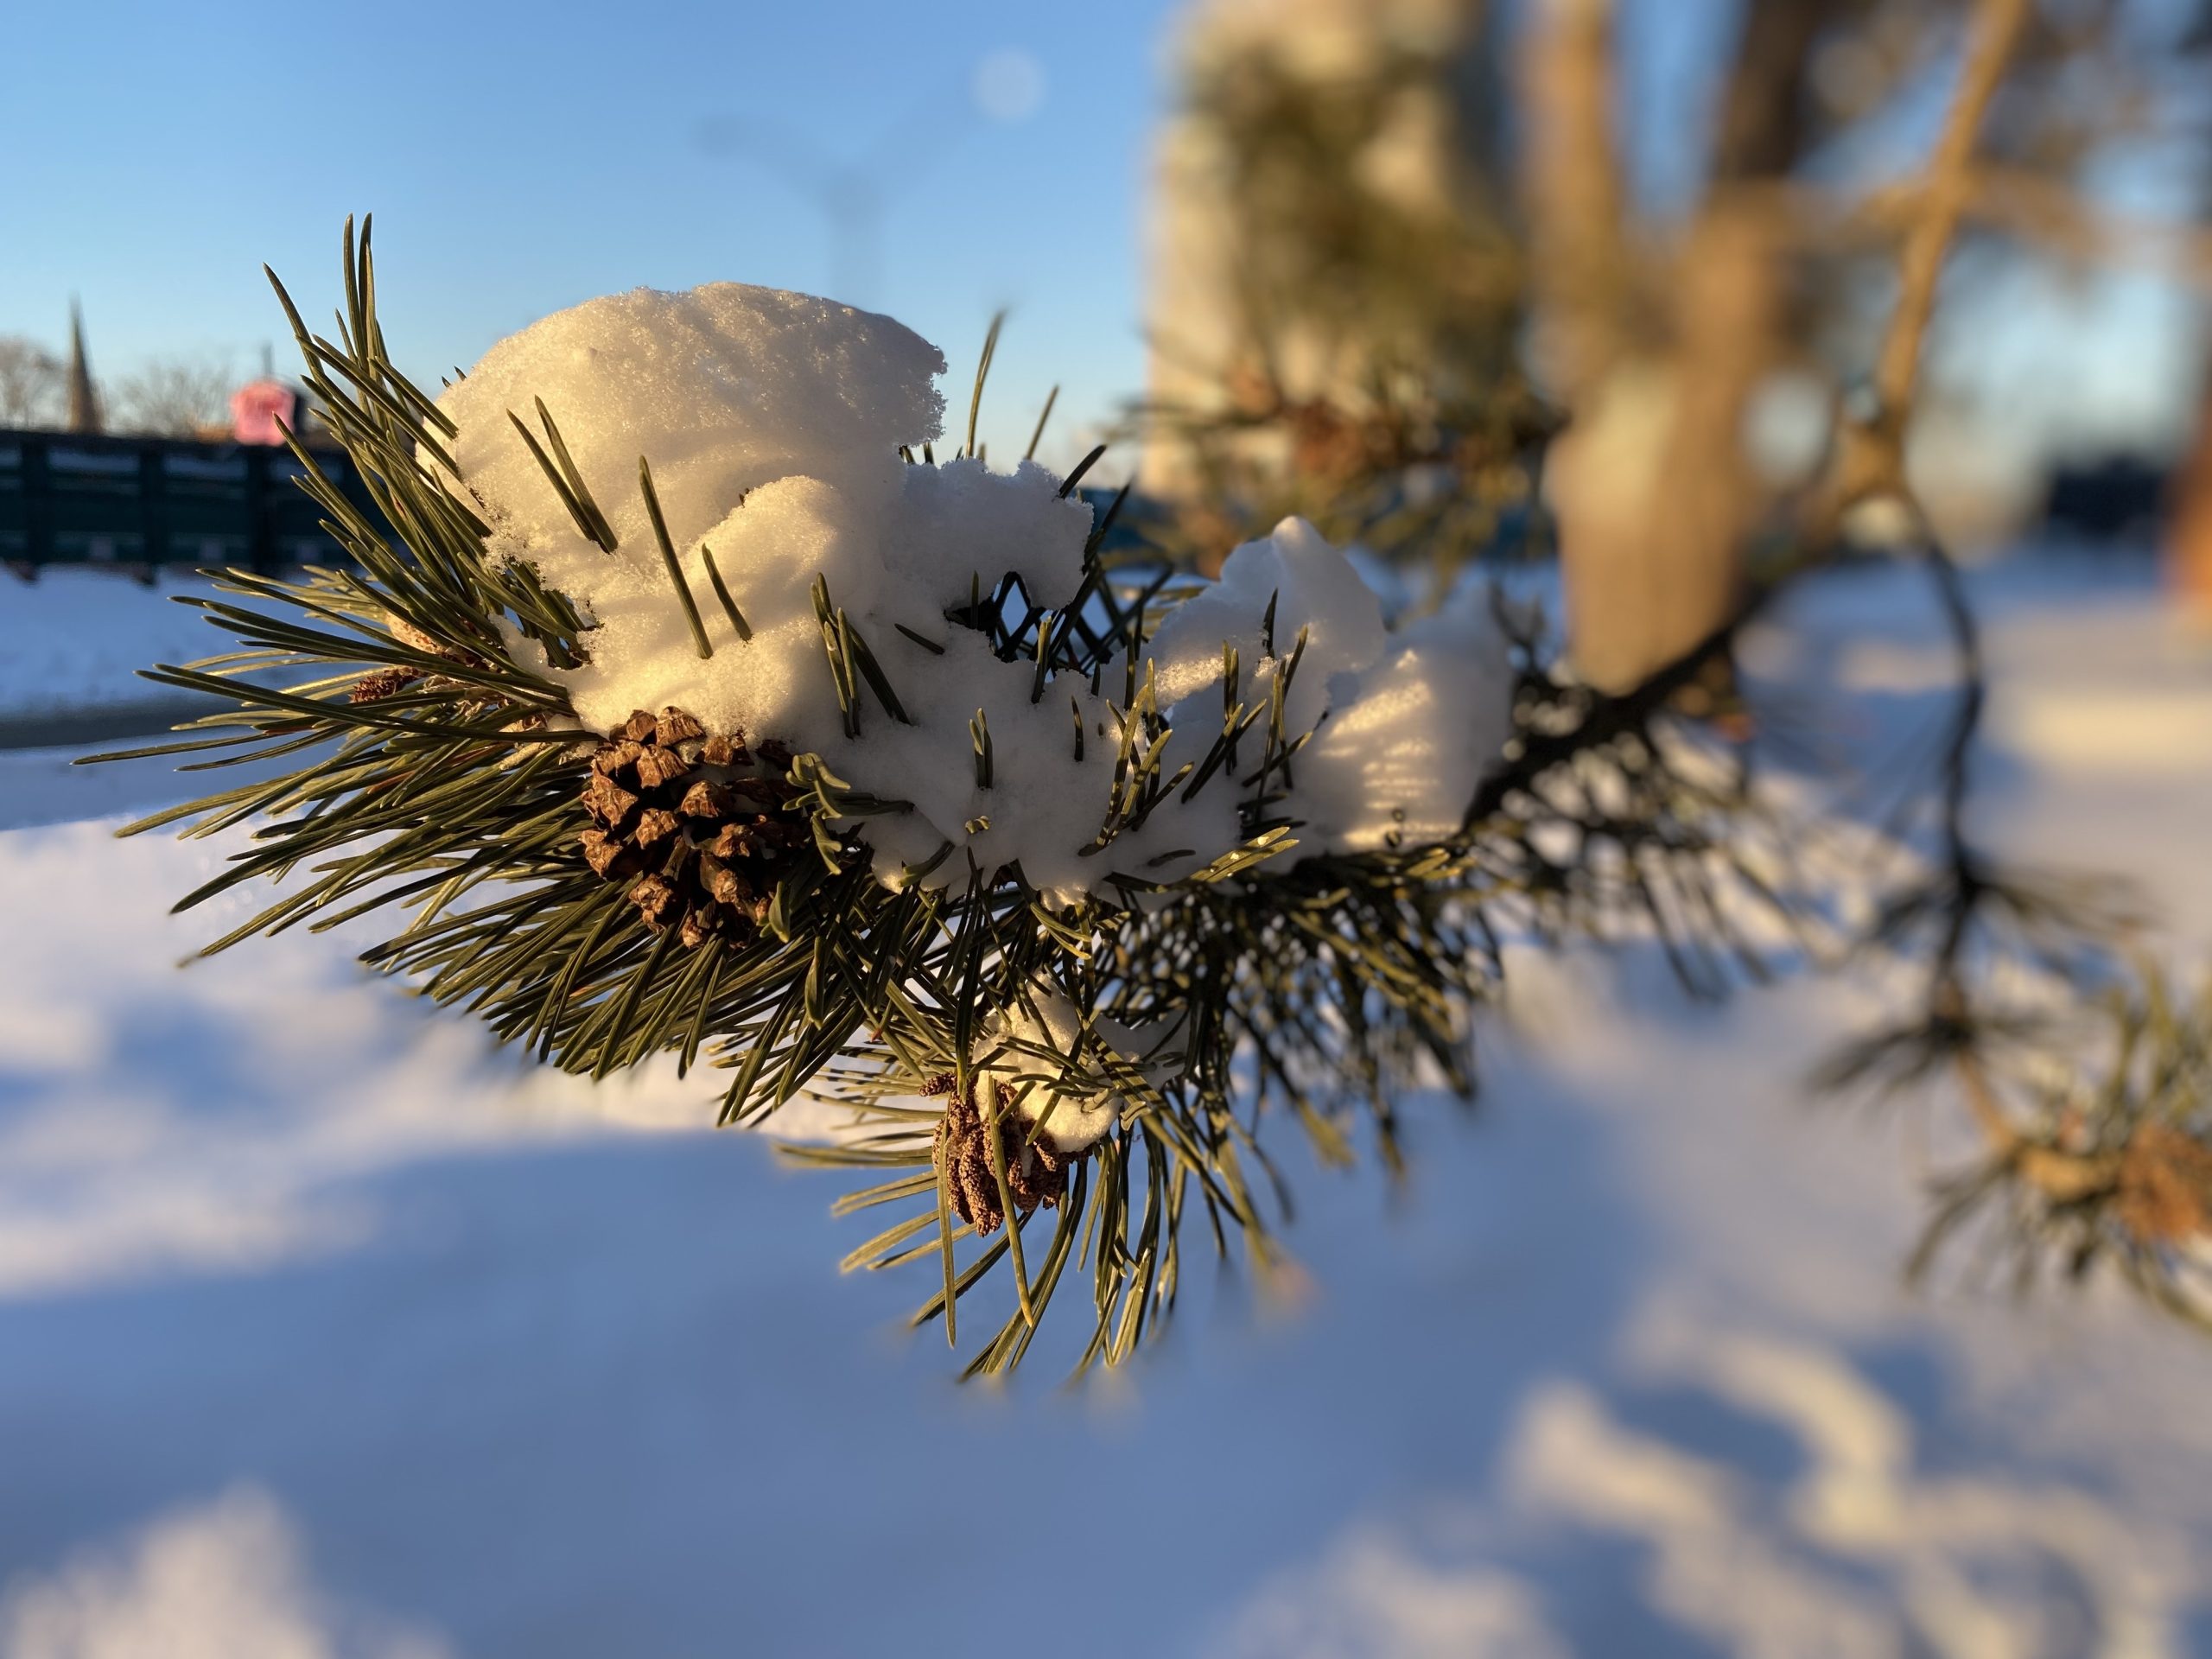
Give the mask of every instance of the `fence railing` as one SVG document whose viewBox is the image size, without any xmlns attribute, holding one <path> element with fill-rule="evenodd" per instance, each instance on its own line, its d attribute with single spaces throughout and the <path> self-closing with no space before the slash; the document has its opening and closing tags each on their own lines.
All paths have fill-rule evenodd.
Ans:
<svg viewBox="0 0 2212 1659">
<path fill-rule="evenodd" d="M 0 564 L 27 578 L 54 566 L 109 565 L 151 575 L 164 568 L 245 567 L 264 571 L 344 560 L 342 550 L 320 526 L 323 512 L 297 484 L 306 469 L 289 449 L 177 439 L 79 435 L 0 429 Z M 351 459 L 341 450 L 312 450 L 315 464 L 374 524 L 384 522 Z M 1141 544 L 1140 525 L 1154 506 L 1139 497 L 1131 500 L 1106 543 L 1109 552 Z M 1081 494 L 1102 514 L 1112 498 L 1108 490 L 1084 488 Z"/>
<path fill-rule="evenodd" d="M 0 429 L 0 562 L 27 577 L 55 565 L 109 564 L 152 572 L 165 567 L 241 566 L 264 570 L 338 559 L 339 549 L 319 527 L 322 510 L 296 485 L 306 468 L 289 450 L 231 442 Z M 350 499 L 375 518 L 368 492 L 346 454 L 313 451 L 315 465 Z"/>
</svg>

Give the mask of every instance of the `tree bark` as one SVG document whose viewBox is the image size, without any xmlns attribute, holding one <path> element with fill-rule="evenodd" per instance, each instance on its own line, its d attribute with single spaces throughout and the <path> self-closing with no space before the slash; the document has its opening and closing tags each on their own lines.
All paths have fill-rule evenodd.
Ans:
<svg viewBox="0 0 2212 1659">
<path fill-rule="evenodd" d="M 1579 672 L 1604 690 L 1623 691 L 1706 638 L 1726 619 L 1739 596 L 1741 546 L 1770 504 L 1743 443 L 1748 412 L 1760 385 L 1789 353 L 1792 323 L 1779 231 L 1757 187 L 1789 173 L 1805 144 L 1805 63 L 1837 0 L 1764 0 L 1747 12 L 1724 101 L 1709 190 L 1673 259 L 1644 299 L 1630 285 L 1632 238 L 1611 131 L 1612 47 L 1599 0 L 1548 0 L 1533 26 L 1527 79 L 1531 103 L 1528 204 L 1538 264 L 1545 363 L 1573 419 L 1551 461 L 1550 496 L 1559 530 L 1571 657 Z"/>
<path fill-rule="evenodd" d="M 2199 626 L 2212 631 L 2212 377 L 2209 377 L 2195 442 L 2177 478 L 2173 514 L 2164 550 L 2170 582 L 2186 617 Z"/>
</svg>

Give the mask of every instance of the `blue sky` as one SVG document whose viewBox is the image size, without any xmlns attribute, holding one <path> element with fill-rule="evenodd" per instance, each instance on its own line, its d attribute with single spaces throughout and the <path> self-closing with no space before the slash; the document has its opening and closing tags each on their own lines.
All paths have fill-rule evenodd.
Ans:
<svg viewBox="0 0 2212 1659">
<path fill-rule="evenodd" d="M 429 378 L 541 315 L 602 292 L 734 279 L 835 294 L 899 315 L 946 350 L 957 403 L 990 312 L 1013 307 L 982 434 L 1001 454 L 1020 446 L 1050 385 L 1066 383 L 1045 458 L 1065 465 L 1087 444 L 1085 428 L 1142 386 L 1143 192 L 1151 135 L 1169 97 L 1166 44 L 1177 0 L 986 0 L 494 4 L 387 0 L 375 7 L 207 3 L 14 7 L 0 70 L 0 330 L 61 342 L 72 293 L 83 299 L 96 371 L 112 378 L 151 354 L 221 355 L 245 371 L 268 341 L 289 364 L 289 341 L 258 268 L 272 264 L 314 319 L 336 301 L 338 228 L 348 210 L 376 213 L 387 330 L 404 365 Z M 2197 308 L 2169 287 L 2115 281 L 2071 286 L 2045 277 L 2014 289 L 2001 335 L 1979 316 L 1946 357 L 2006 407 L 2012 437 L 2037 448 L 2077 429 L 2155 436 L 2190 406 Z M 1728 22 L 1725 0 L 1624 0 L 1629 90 L 1645 141 L 1629 150 L 1646 202 L 1676 208 L 1694 189 L 1690 147 L 1665 139 L 1695 130 Z M 826 159 L 877 182 L 880 255 L 858 282 L 807 177 Z"/>
<path fill-rule="evenodd" d="M 884 191 L 880 268 L 863 302 L 898 315 L 941 345 L 963 382 L 994 308 L 1015 311 L 994 374 L 996 448 L 1019 447 L 1050 384 L 1066 380 L 1058 451 L 1065 459 L 1080 420 L 1141 387 L 1141 190 L 1149 133 L 1165 94 L 1162 47 L 1170 0 L 791 3 L 482 5 L 390 0 L 374 8 L 229 3 L 12 8 L 0 68 L 0 330 L 61 341 L 71 294 L 82 297 L 95 370 L 111 376 L 150 353 L 230 353 L 249 368 L 266 340 L 289 362 L 289 340 L 259 266 L 274 265 L 312 320 L 336 302 L 339 229 L 346 211 L 374 211 L 386 327 L 404 365 L 431 376 L 537 316 L 606 290 L 737 279 L 821 292 L 837 264 L 819 199 L 790 176 L 804 156 L 877 161 Z M 975 78 L 987 61 L 986 100 L 1024 118 L 994 119 L 977 107 Z"/>
</svg>

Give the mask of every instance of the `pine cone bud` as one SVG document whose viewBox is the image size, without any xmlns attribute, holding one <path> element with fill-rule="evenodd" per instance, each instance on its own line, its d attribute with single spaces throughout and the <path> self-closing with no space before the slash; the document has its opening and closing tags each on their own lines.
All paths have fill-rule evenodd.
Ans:
<svg viewBox="0 0 2212 1659">
<path fill-rule="evenodd" d="M 950 1096 L 934 1139 L 933 1164 L 951 1209 L 982 1237 L 995 1232 L 1007 1219 L 990 1150 L 988 1128 L 973 1092 L 957 1093 L 950 1074 L 931 1079 L 924 1092 Z M 1067 1167 L 1074 1160 L 1061 1152 L 1046 1130 L 1032 1136 L 1002 1088 L 988 1082 L 982 1086 L 998 1090 L 1000 1146 L 1007 1173 L 1007 1187 L 1020 1216 L 1039 1207 L 1056 1208 L 1065 1192 Z"/>
<path fill-rule="evenodd" d="M 403 666 L 391 666 L 372 671 L 356 682 L 348 692 L 348 702 L 359 704 L 382 701 L 398 693 L 421 677 L 419 671 Z"/>
<path fill-rule="evenodd" d="M 387 613 L 385 621 L 392 638 L 415 650 L 480 671 L 489 666 L 477 653 L 445 645 L 397 613 Z M 393 665 L 365 674 L 349 690 L 348 702 L 357 704 L 382 701 L 424 678 L 424 671 L 407 665 Z M 434 676 L 434 689 L 449 689 L 467 683 Z"/>
</svg>

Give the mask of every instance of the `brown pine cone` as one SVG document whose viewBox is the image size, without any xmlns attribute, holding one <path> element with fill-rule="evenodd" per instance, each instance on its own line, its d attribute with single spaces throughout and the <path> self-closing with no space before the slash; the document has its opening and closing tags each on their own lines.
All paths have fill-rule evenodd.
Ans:
<svg viewBox="0 0 2212 1659">
<path fill-rule="evenodd" d="M 767 743 L 749 751 L 741 734 L 709 734 L 690 714 L 671 707 L 656 716 L 639 710 L 600 744 L 581 798 L 594 823 L 579 836 L 585 860 L 601 878 L 629 883 L 627 897 L 653 931 L 676 927 L 687 949 L 719 936 L 743 944 L 756 937 L 778 883 L 798 858 L 815 855 L 810 830 L 793 806 L 798 794 L 783 775 L 789 754 Z"/>
<path fill-rule="evenodd" d="M 934 1139 L 933 1164 L 950 1207 L 981 1237 L 995 1232 L 1006 1220 L 984 1121 L 972 1091 L 957 1093 L 951 1075 L 932 1078 L 923 1091 L 949 1096 Z M 1008 1189 L 1019 1213 L 1025 1216 L 1039 1206 L 1056 1208 L 1066 1191 L 1067 1166 L 1074 1160 L 1060 1150 L 1046 1130 L 1033 1136 L 998 1084 L 983 1084 L 999 1090 L 1000 1112 L 999 1132 Z"/>
<path fill-rule="evenodd" d="M 2120 1224 L 2139 1243 L 2148 1245 L 2175 1243 L 2207 1230 L 2212 1224 L 2212 1150 L 2177 1128 L 2152 1122 L 2139 1128 L 2127 1142 L 2120 1160 L 2114 1206 Z"/>
</svg>

